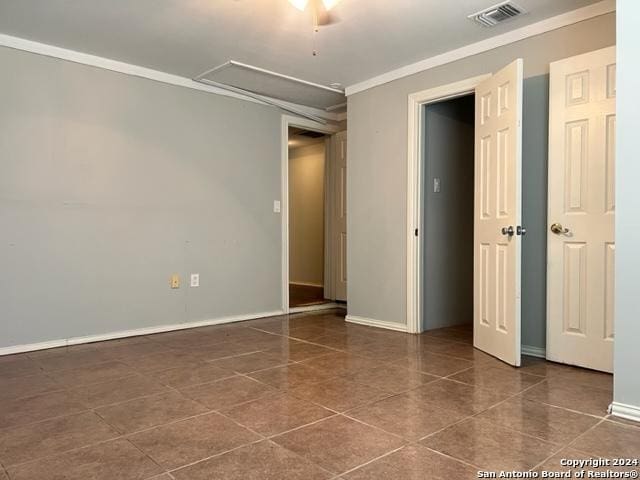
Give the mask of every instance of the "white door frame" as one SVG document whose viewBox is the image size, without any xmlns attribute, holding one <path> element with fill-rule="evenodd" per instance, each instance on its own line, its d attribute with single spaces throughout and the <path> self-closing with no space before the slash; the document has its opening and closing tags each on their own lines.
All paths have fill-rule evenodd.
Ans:
<svg viewBox="0 0 640 480">
<path fill-rule="evenodd" d="M 283 114 L 281 124 L 281 223 L 282 249 L 281 253 L 282 271 L 282 282 L 281 286 L 282 290 L 282 311 L 285 313 L 315 310 L 335 307 L 336 305 L 331 303 L 327 304 L 308 307 L 290 308 L 289 303 L 289 206 L 288 202 L 289 194 L 288 174 L 289 158 L 288 139 L 289 141 L 289 127 L 297 127 L 332 135 L 344 129 L 337 126 L 316 122 L 312 120 L 291 115 Z"/>
<path fill-rule="evenodd" d="M 422 262 L 423 252 L 421 239 L 423 234 L 423 207 L 422 203 L 423 193 L 422 177 L 423 151 L 423 106 L 429 104 L 459 97 L 474 93 L 477 85 L 492 76 L 488 73 L 460 81 L 413 93 L 408 96 L 408 151 L 407 174 L 407 277 L 406 320 L 408 333 L 420 333 L 422 329 L 421 319 L 423 306 L 421 293 L 422 283 Z M 418 235 L 414 232 L 418 229 Z"/>
</svg>

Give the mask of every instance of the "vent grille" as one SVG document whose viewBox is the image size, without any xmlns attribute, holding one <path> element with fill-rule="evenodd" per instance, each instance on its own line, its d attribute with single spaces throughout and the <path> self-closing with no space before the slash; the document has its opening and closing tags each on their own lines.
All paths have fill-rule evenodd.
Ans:
<svg viewBox="0 0 640 480">
<path fill-rule="evenodd" d="M 491 27 L 525 13 L 525 10 L 508 0 L 507 1 L 500 3 L 468 16 L 468 18 L 485 27 Z"/>
</svg>

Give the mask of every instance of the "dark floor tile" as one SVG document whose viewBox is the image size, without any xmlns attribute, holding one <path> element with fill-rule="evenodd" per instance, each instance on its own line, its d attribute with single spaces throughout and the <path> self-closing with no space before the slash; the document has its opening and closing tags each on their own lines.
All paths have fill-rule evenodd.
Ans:
<svg viewBox="0 0 640 480">
<path fill-rule="evenodd" d="M 0 405 L 5 401 L 18 398 L 37 395 L 48 392 L 59 390 L 63 388 L 49 377 L 44 374 L 31 375 L 0 379 Z"/>
<path fill-rule="evenodd" d="M 405 447 L 342 476 L 341 478 L 352 480 L 386 479 L 391 480 L 399 479 L 458 480 L 470 480 L 478 478 L 476 469 L 458 461 L 418 445 Z"/>
<path fill-rule="evenodd" d="M 472 367 L 474 362 L 457 358 L 428 352 L 429 351 L 419 351 L 395 362 L 399 365 L 407 368 L 442 377 L 450 375 Z"/>
<path fill-rule="evenodd" d="M 464 383 L 481 387 L 505 394 L 516 394 L 538 383 L 542 382 L 545 378 L 524 373 L 515 368 L 474 367 L 449 377 L 450 379 Z"/>
<path fill-rule="evenodd" d="M 109 381 L 124 378 L 135 373 L 132 369 L 123 363 L 114 361 L 100 363 L 63 370 L 58 370 L 48 373 L 57 383 L 65 386 L 67 388 L 71 388 L 82 385 Z"/>
<path fill-rule="evenodd" d="M 51 457 L 20 465 L 9 469 L 11 480 L 145 480 L 162 472 L 161 468 L 129 442 L 123 439 L 118 439 L 112 441 Z"/>
<path fill-rule="evenodd" d="M 199 363 L 192 365 L 186 366 L 150 373 L 149 376 L 166 385 L 176 388 L 186 387 L 211 382 L 236 375 L 232 372 L 221 368 L 210 363 Z"/>
<path fill-rule="evenodd" d="M 135 434 L 129 437 L 130 441 L 157 463 L 168 470 L 174 469 L 237 447 L 259 440 L 261 437 L 238 425 L 232 421 L 216 413 L 212 413 L 173 423 Z"/>
<path fill-rule="evenodd" d="M 163 385 L 158 382 L 142 376 L 135 374 L 131 376 L 110 381 L 85 385 L 70 389 L 78 401 L 90 408 L 95 408 L 112 404 L 119 403 L 138 398 L 157 394 L 169 391 L 169 388 Z"/>
<path fill-rule="evenodd" d="M 71 369 L 84 368 L 91 365 L 103 363 L 113 360 L 110 356 L 94 348 L 74 349 L 69 348 L 55 352 L 51 351 L 35 358 L 42 369 L 48 372 Z"/>
<path fill-rule="evenodd" d="M 596 417 L 582 414 L 551 406 L 541 403 L 527 400 L 519 395 L 480 414 L 477 418 L 486 420 L 498 425 L 531 435 L 550 442 L 566 445 L 599 422 Z"/>
<path fill-rule="evenodd" d="M 403 441 L 394 436 L 358 422 L 341 416 L 336 416 L 284 434 L 273 438 L 275 442 L 329 471 L 336 473 L 341 473 L 361 465 L 397 448 L 403 445 Z"/>
<path fill-rule="evenodd" d="M 28 356 L 24 354 L 16 354 L 18 355 L 0 356 L 0 380 L 8 379 L 21 376 L 30 375 L 34 375 L 42 372 L 40 365 Z"/>
<path fill-rule="evenodd" d="M 469 344 L 473 344 L 473 328 L 472 327 L 446 327 L 427 331 L 422 334 L 424 336 L 430 336 Z"/>
<path fill-rule="evenodd" d="M 640 428 L 608 421 L 604 421 L 578 438 L 571 446 L 576 449 L 592 455 L 610 459 L 615 458 L 635 458 L 640 460 Z"/>
<path fill-rule="evenodd" d="M 290 361 L 296 362 L 310 359 L 316 357 L 334 353 L 336 351 L 319 345 L 288 339 L 285 343 L 269 348 L 267 352 L 280 356 Z"/>
<path fill-rule="evenodd" d="M 263 352 L 256 352 L 217 360 L 210 362 L 214 365 L 223 369 L 239 373 L 249 373 L 287 364 L 288 360 L 280 356 Z"/>
<path fill-rule="evenodd" d="M 283 479 L 292 480 L 326 480 L 332 476 L 317 466 L 292 452 L 269 441 L 265 441 L 243 447 L 213 458 L 179 470 L 172 472 L 176 480 L 279 480 Z"/>
<path fill-rule="evenodd" d="M 343 351 L 353 351 L 354 348 L 359 347 L 364 347 L 370 344 L 371 340 L 361 335 L 350 335 L 333 332 L 314 339 L 312 343 Z"/>
<path fill-rule="evenodd" d="M 439 379 L 438 377 L 394 365 L 387 365 L 377 368 L 367 369 L 349 375 L 344 378 L 375 387 L 389 393 L 401 393 Z"/>
<path fill-rule="evenodd" d="M 508 398 L 508 396 L 476 386 L 464 384 L 444 379 L 429 383 L 416 389 L 407 392 L 407 394 L 428 405 L 438 408 L 455 412 L 464 415 L 470 415 L 475 414 L 487 409 Z"/>
<path fill-rule="evenodd" d="M 236 405 L 263 397 L 275 393 L 275 389 L 267 385 L 245 377 L 237 376 L 210 383 L 181 389 L 184 394 L 213 410 L 225 409 Z"/>
<path fill-rule="evenodd" d="M 319 357 L 302 362 L 301 364 L 307 366 L 330 373 L 333 375 L 347 375 L 359 372 L 364 369 L 377 368 L 381 367 L 383 363 L 362 356 L 339 352 Z"/>
<path fill-rule="evenodd" d="M 191 354 L 197 357 L 199 361 L 208 361 L 252 353 L 263 350 L 252 343 L 241 344 L 233 343 L 223 343 L 194 348 L 189 350 Z"/>
<path fill-rule="evenodd" d="M 4 402 L 0 406 L 0 429 L 28 424 L 60 416 L 69 415 L 87 410 L 78 400 L 75 396 L 65 391 L 57 391 Z"/>
<path fill-rule="evenodd" d="M 270 396 L 240 405 L 222 412 L 242 425 L 265 436 L 272 436 L 313 422 L 332 415 L 332 412 L 310 402 L 300 400 L 287 393 Z"/>
<path fill-rule="evenodd" d="M 471 464 L 483 469 L 499 471 L 504 470 L 515 470 L 520 471 L 532 468 L 550 456 L 558 450 L 558 446 L 475 418 L 471 418 L 447 428 L 421 441 L 422 445 Z"/>
<path fill-rule="evenodd" d="M 348 411 L 345 415 L 359 420 L 365 423 L 382 429 L 394 434 L 401 436 L 410 441 L 416 441 L 461 420 L 467 416 L 458 412 L 442 409 L 426 404 L 415 397 L 405 394 L 401 394 L 381 400 L 371 404 Z"/>
<path fill-rule="evenodd" d="M 137 358 L 153 354 L 167 353 L 175 351 L 172 348 L 152 341 L 134 343 L 116 344 L 108 346 L 100 346 L 99 351 L 114 359 L 121 359 L 123 360 Z"/>
<path fill-rule="evenodd" d="M 604 417 L 607 413 L 607 409 L 612 399 L 612 393 L 608 391 L 579 384 L 572 383 L 560 378 L 554 377 L 548 377 L 544 382 L 531 388 L 524 393 L 524 397 L 528 399 L 585 413 Z"/>
<path fill-rule="evenodd" d="M 325 370 L 316 369 L 300 364 L 291 364 L 285 366 L 273 368 L 249 374 L 249 376 L 261 382 L 282 390 L 287 390 L 303 384 L 316 383 L 328 380 L 336 376 L 333 372 Z"/>
<path fill-rule="evenodd" d="M 137 371 L 143 373 L 149 373 L 180 367 L 190 367 L 201 362 L 192 350 L 187 351 L 174 351 L 161 353 L 157 353 L 136 358 L 129 358 L 124 360 L 128 366 Z"/>
<path fill-rule="evenodd" d="M 0 462 L 6 466 L 17 464 L 114 438 L 120 435 L 91 411 L 77 414 L 6 430 L 0 431 Z"/>
<path fill-rule="evenodd" d="M 207 408 L 175 391 L 169 392 L 147 397 L 143 397 L 125 402 L 96 409 L 97 413 L 108 423 L 122 433 L 130 433 L 200 414 L 206 412 Z"/>
<path fill-rule="evenodd" d="M 521 359 L 521 367 L 519 368 L 522 372 L 534 375 L 542 376 L 546 377 L 556 375 L 569 368 L 571 368 L 565 365 L 548 361 L 542 358 L 534 357 L 523 355 Z"/>
<path fill-rule="evenodd" d="M 568 367 L 557 372 L 557 378 L 565 381 L 569 383 L 573 383 L 601 389 L 611 392 L 613 391 L 613 375 L 608 373 L 600 372 L 574 367 Z"/>
<path fill-rule="evenodd" d="M 299 398 L 310 401 L 337 412 L 343 412 L 359 406 L 369 404 L 388 396 L 389 394 L 383 391 L 370 386 L 342 378 L 335 378 L 330 380 L 318 383 L 307 383 L 299 385 L 290 389 L 289 392 Z"/>
</svg>

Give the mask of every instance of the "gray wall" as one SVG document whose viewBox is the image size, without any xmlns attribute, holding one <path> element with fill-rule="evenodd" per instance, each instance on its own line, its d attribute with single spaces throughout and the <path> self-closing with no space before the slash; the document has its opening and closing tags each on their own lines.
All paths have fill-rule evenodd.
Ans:
<svg viewBox="0 0 640 480">
<path fill-rule="evenodd" d="M 424 186 L 424 231 L 422 236 L 423 244 L 423 326 L 426 330 L 473 322 L 473 243 L 468 241 L 473 232 L 474 214 L 474 95 L 430 105 L 424 107 Z M 436 177 L 440 179 L 441 189 L 439 193 L 434 192 L 432 180 Z"/>
<path fill-rule="evenodd" d="M 637 416 L 640 412 L 640 349 L 638 345 L 640 338 L 640 323 L 638 311 L 638 294 L 640 290 L 640 256 L 638 248 L 640 244 L 640 196 L 637 189 L 640 184 L 640 164 L 638 160 L 640 120 L 637 110 L 640 103 L 640 93 L 638 89 L 638 79 L 640 75 L 640 67 L 637 60 L 640 49 L 640 3 L 635 0 L 617 0 L 619 14 L 618 20 L 617 71 L 617 97 L 621 100 L 617 104 L 616 210 L 616 301 L 614 367 L 614 400 L 618 403 L 635 406 Z"/>
<path fill-rule="evenodd" d="M 545 340 L 544 252 L 545 234 L 542 221 L 546 218 L 546 140 L 547 118 L 544 104 L 537 104 L 536 95 L 546 97 L 545 77 L 548 73 L 550 62 L 615 44 L 615 13 L 588 20 L 385 84 L 348 97 L 349 151 L 348 189 L 349 221 L 348 267 L 349 271 L 349 314 L 402 324 L 406 322 L 406 236 L 407 96 L 411 93 L 498 70 L 518 57 L 523 57 L 526 82 L 525 102 L 523 174 L 526 178 L 523 191 L 524 220 L 529 223 L 529 234 L 524 242 L 523 279 L 523 343 L 543 348 Z M 528 111 L 533 103 L 536 109 L 533 115 Z"/>
<path fill-rule="evenodd" d="M 325 206 L 325 140 L 322 138 L 314 144 L 289 149 L 289 282 L 324 286 L 324 272 L 325 260 L 324 256 L 325 222 L 324 210 Z"/>
<path fill-rule="evenodd" d="M 272 213 L 272 200 L 280 198 L 280 112 L 276 109 L 0 47 L 0 267 L 0 347 L 241 314 L 281 310 L 281 216 Z M 169 290 L 169 276 L 179 272 L 184 283 L 179 290 Z M 188 289 L 188 273 L 200 272 L 200 288 Z"/>
</svg>

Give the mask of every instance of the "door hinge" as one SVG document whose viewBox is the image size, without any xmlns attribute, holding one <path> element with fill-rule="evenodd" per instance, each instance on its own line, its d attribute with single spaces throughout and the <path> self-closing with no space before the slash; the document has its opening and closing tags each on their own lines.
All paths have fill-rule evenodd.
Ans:
<svg viewBox="0 0 640 480">
<path fill-rule="evenodd" d="M 414 231 L 414 234 L 417 238 L 418 234 L 418 229 L 417 227 Z"/>
</svg>

